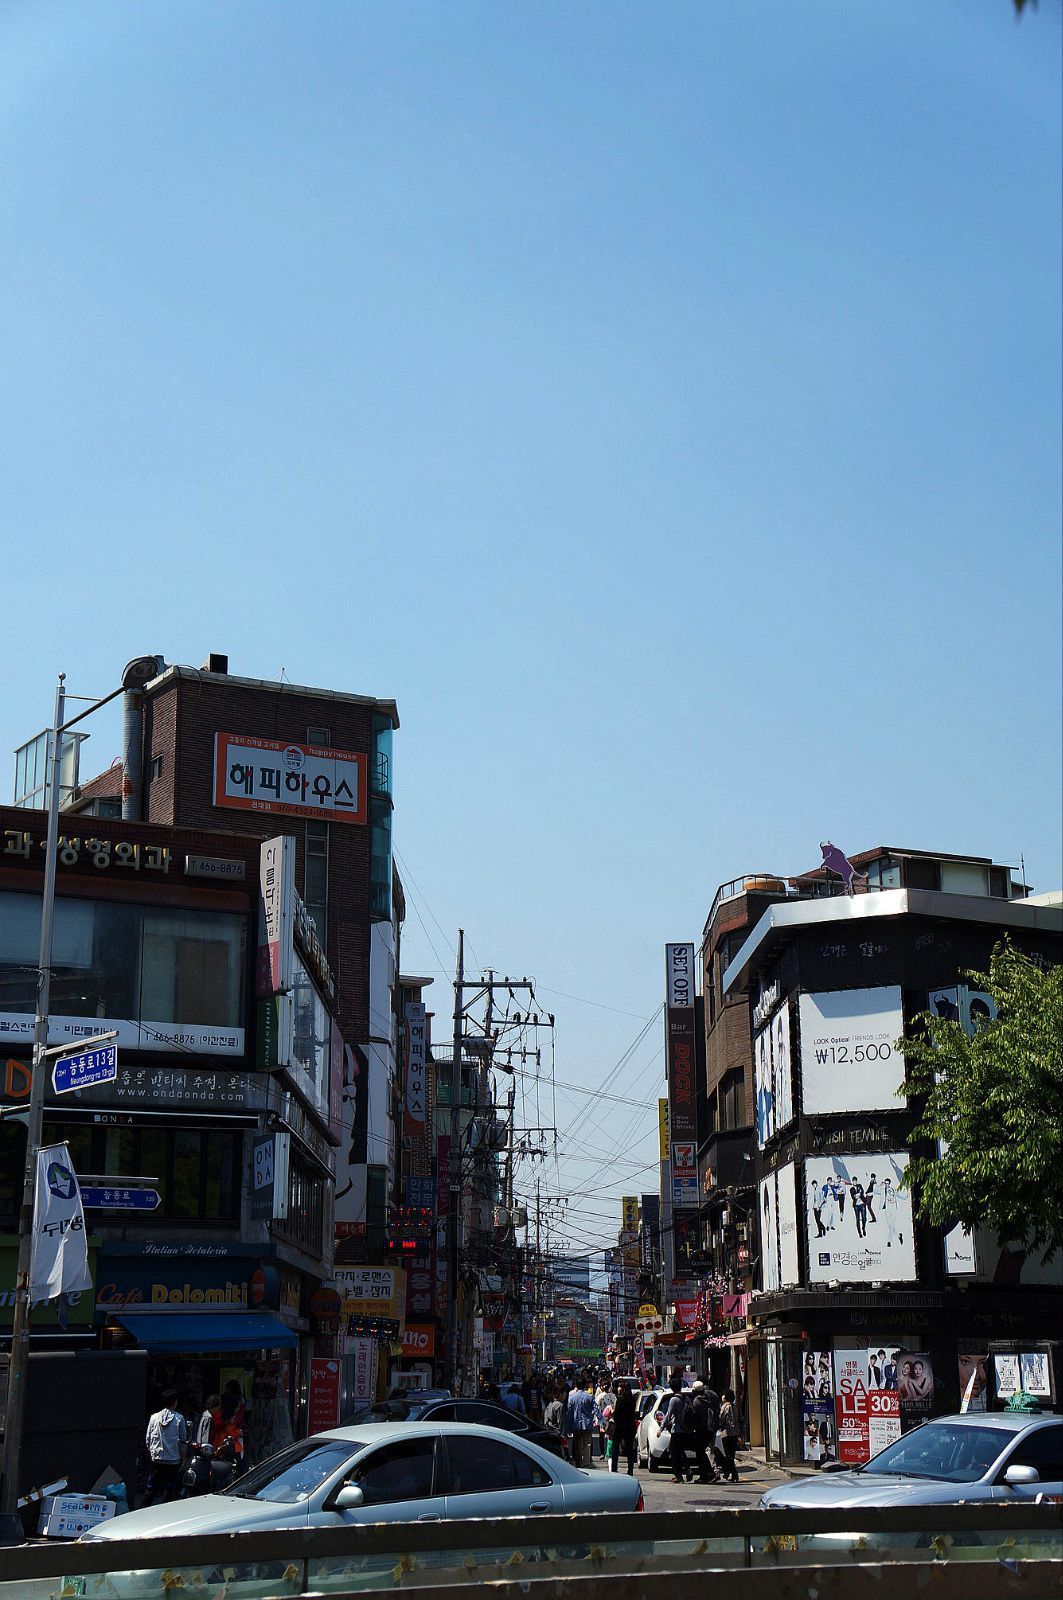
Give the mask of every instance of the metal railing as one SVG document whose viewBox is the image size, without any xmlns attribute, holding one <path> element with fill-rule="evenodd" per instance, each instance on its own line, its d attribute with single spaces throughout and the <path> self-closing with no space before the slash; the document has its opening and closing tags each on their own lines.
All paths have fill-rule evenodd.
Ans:
<svg viewBox="0 0 1063 1600">
<path fill-rule="evenodd" d="M 1043 1567 L 1037 1585 L 1025 1584 L 1026 1599 L 1062 1592 L 1063 1540 L 1059 1505 L 989 1503 L 857 1510 L 716 1509 L 699 1511 L 528 1517 L 431 1523 L 405 1522 L 15 1547 L 0 1552 L 0 1600 L 59 1600 L 61 1594 L 127 1600 L 226 1595 L 228 1600 L 263 1600 L 307 1594 L 341 1596 L 515 1578 L 546 1595 L 560 1579 L 582 1593 L 584 1578 L 600 1579 L 627 1600 L 646 1593 L 645 1577 L 669 1574 L 668 1600 L 678 1600 L 680 1576 L 727 1569 L 728 1583 L 777 1570 L 835 1569 L 835 1579 L 820 1593 L 839 1595 L 836 1568 L 908 1566 L 906 1600 L 915 1586 L 910 1563 L 934 1564 L 936 1600 L 973 1600 L 1008 1593 L 1008 1574 Z M 965 1581 L 947 1589 L 937 1586 L 938 1573 L 954 1564 Z M 987 1589 L 976 1574 L 984 1564 L 999 1587 Z M 899 1589 L 875 1587 L 876 1600 L 888 1600 Z M 616 1586 L 636 1577 L 644 1588 Z"/>
<path fill-rule="evenodd" d="M 743 874 L 720 885 L 717 889 L 703 928 L 702 939 L 707 936 L 720 906 L 728 901 L 740 897 L 743 893 L 759 890 L 768 893 L 790 892 L 790 880 L 781 874 L 770 872 L 754 872 Z M 769 884 L 782 884 L 782 890 L 764 888 Z"/>
</svg>

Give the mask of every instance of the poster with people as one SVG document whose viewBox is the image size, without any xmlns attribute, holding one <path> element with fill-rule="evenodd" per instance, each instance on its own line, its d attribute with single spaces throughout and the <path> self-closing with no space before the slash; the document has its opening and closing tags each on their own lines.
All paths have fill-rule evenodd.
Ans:
<svg viewBox="0 0 1063 1600">
<path fill-rule="evenodd" d="M 902 1352 L 896 1347 L 883 1343 L 869 1348 L 867 1352 L 867 1411 L 869 1456 L 873 1456 L 900 1436 L 902 1430 L 899 1395 L 899 1370 L 898 1359 Z"/>
<path fill-rule="evenodd" d="M 771 1045 L 771 1027 L 769 1023 L 756 1035 L 754 1043 L 755 1109 L 758 1148 L 762 1148 L 776 1131 L 775 1114 L 775 1101 L 772 1068 Z"/>
<path fill-rule="evenodd" d="M 1007 1400 L 1021 1391 L 1020 1363 L 1018 1354 L 1005 1353 L 994 1355 L 994 1371 L 997 1399 Z"/>
<path fill-rule="evenodd" d="M 805 1163 L 806 1204 L 806 1234 L 809 1284 L 837 1282 L 860 1283 L 917 1281 L 911 1196 L 901 1185 L 910 1161 L 906 1152 L 877 1153 L 808 1158 Z"/>
<path fill-rule="evenodd" d="M 905 1432 L 926 1420 L 932 1414 L 934 1399 L 934 1380 L 931 1356 L 924 1352 L 900 1352 L 897 1358 L 899 1399 L 901 1430 Z"/>
<path fill-rule="evenodd" d="M 808 1350 L 804 1357 L 802 1400 L 803 1428 L 803 1457 L 806 1462 L 819 1466 L 838 1459 L 831 1360 L 831 1352 Z"/>
<path fill-rule="evenodd" d="M 771 1022 L 771 1041 L 774 1090 L 774 1119 L 776 1131 L 782 1131 L 794 1118 L 790 1049 L 790 1005 L 786 1001 Z"/>
<path fill-rule="evenodd" d="M 766 1292 L 778 1290 L 780 1286 L 778 1235 L 777 1188 L 775 1174 L 771 1173 L 759 1183 L 758 1197 L 761 1267 L 761 1289 Z"/>
<path fill-rule="evenodd" d="M 1041 1398 L 1051 1398 L 1051 1387 L 1048 1354 L 1045 1350 L 1020 1353 L 1020 1373 L 1022 1392 Z"/>
<path fill-rule="evenodd" d="M 959 1341 L 957 1348 L 958 1370 L 961 1414 L 968 1412 L 985 1412 L 988 1408 L 989 1368 L 989 1353 L 987 1345 L 979 1341 Z"/>
</svg>

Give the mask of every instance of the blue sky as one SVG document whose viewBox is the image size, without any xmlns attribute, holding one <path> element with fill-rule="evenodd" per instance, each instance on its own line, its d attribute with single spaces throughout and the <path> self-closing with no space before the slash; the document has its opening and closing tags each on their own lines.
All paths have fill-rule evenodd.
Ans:
<svg viewBox="0 0 1063 1600">
<path fill-rule="evenodd" d="M 397 847 L 417 887 L 407 929 L 405 966 L 433 971 L 461 921 L 477 961 L 535 976 L 558 1017 L 558 1078 L 590 1087 L 603 1080 L 660 1002 L 664 940 L 698 935 L 717 883 L 747 869 L 803 870 L 826 835 L 853 849 L 882 841 L 1019 858 L 1039 888 L 1060 883 L 1060 6 L 1049 0 L 1017 21 L 1009 0 L 710 4 L 232 3 L 9 0 L 1 7 L 0 462 L 7 584 L 1 750 L 45 724 L 57 669 L 77 692 L 106 692 L 128 657 L 149 649 L 192 664 L 223 650 L 234 671 L 396 697 Z M 550 1182 L 572 1200 L 570 1244 L 615 1232 L 613 1196 L 652 1186 L 656 1131 L 648 1113 L 560 1092 L 558 1120 L 574 1127 Z M 622 1098 L 654 1100 L 663 1069 L 655 1026 L 611 1085 Z M 101 718 L 85 759 L 105 766 L 118 748 L 116 725 Z"/>
</svg>

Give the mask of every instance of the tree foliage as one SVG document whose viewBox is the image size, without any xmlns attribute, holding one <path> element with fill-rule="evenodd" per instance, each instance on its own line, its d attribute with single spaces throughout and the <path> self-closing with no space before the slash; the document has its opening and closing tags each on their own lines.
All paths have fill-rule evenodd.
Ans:
<svg viewBox="0 0 1063 1600">
<path fill-rule="evenodd" d="M 961 1023 L 927 1012 L 919 1020 L 914 1036 L 898 1042 L 907 1063 L 907 1093 L 923 1097 L 921 1119 L 909 1142 L 941 1141 L 940 1154 L 912 1156 L 907 1178 L 920 1197 L 918 1210 L 932 1223 L 946 1228 L 959 1220 L 969 1229 L 984 1227 L 994 1230 L 1001 1244 L 1012 1242 L 1047 1257 L 1063 1245 L 1063 964 L 1045 971 L 1006 942 L 992 954 L 989 974 L 964 973 L 966 982 L 992 996 L 998 1015 L 969 1036 Z"/>
</svg>

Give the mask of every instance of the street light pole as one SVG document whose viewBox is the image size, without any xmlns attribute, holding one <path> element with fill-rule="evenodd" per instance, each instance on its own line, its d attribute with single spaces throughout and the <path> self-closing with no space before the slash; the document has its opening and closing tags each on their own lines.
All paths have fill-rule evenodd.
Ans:
<svg viewBox="0 0 1063 1600">
<path fill-rule="evenodd" d="M 4 1416 L 4 1434 L 0 1459 L 0 1513 L 17 1513 L 28 1368 L 31 1311 L 29 1277 L 31 1264 L 37 1158 L 42 1141 L 48 1058 L 58 1052 L 48 1050 L 53 931 L 63 734 L 123 692 L 124 685 L 94 702 L 66 722 L 65 673 L 58 676 L 53 723 L 38 966 L 37 988 L 23 1190 L 19 1221 L 19 1241 Z"/>
<path fill-rule="evenodd" d="M 19 1474 L 24 1421 L 31 1312 L 29 1279 L 33 1238 L 33 1220 L 37 1159 L 42 1140 L 50 1000 L 53 925 L 62 755 L 61 748 L 65 709 L 65 673 L 58 676 L 52 734 L 51 767 L 41 919 L 31 1082 L 27 1126 L 26 1159 L 19 1223 L 19 1244 L 5 1410 L 0 1511 L 16 1513 L 19 1494 Z"/>
<path fill-rule="evenodd" d="M 448 1331 L 448 1356 L 449 1380 L 453 1393 L 458 1394 L 458 1298 L 460 1254 L 458 1237 L 461 1175 L 460 1148 L 460 1108 L 462 1045 L 464 1026 L 464 933 L 459 928 L 456 963 L 451 1082 L 450 1149 L 450 1178 L 448 1244 L 450 1287 Z"/>
</svg>

